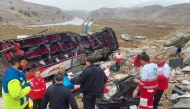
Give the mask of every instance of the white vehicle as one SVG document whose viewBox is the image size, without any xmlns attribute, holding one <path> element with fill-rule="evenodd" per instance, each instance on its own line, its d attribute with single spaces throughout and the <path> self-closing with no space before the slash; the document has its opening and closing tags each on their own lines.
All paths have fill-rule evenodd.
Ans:
<svg viewBox="0 0 190 109">
<path fill-rule="evenodd" d="M 123 39 L 126 41 L 132 41 L 133 40 L 132 37 L 127 34 L 122 34 L 121 37 Z"/>
<path fill-rule="evenodd" d="M 134 38 L 141 39 L 146 39 L 146 36 L 134 36 Z"/>
</svg>

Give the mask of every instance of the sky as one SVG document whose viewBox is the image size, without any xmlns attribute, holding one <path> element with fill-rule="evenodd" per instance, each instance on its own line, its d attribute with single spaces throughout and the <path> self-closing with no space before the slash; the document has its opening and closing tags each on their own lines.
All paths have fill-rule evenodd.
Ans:
<svg viewBox="0 0 190 109">
<path fill-rule="evenodd" d="M 92 10 L 98 9 L 102 7 L 111 8 L 122 7 L 131 8 L 129 7 L 140 6 L 140 7 L 143 6 L 158 4 L 164 6 L 172 5 L 173 4 L 186 3 L 190 3 L 190 0 L 23 0 L 25 1 L 40 4 L 46 5 L 53 6 L 57 7 L 63 10 L 71 10 L 75 9 L 91 11 Z"/>
</svg>

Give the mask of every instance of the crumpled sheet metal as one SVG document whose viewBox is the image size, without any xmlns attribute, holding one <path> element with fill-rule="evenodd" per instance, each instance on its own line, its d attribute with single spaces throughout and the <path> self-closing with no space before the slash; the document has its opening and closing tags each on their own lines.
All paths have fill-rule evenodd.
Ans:
<svg viewBox="0 0 190 109">
<path fill-rule="evenodd" d="M 190 109 L 190 97 L 188 98 L 182 98 L 174 105 L 170 108 L 168 109 Z"/>
<path fill-rule="evenodd" d="M 179 96 L 173 98 L 172 100 L 185 98 L 189 98 L 190 100 L 190 94 L 187 94 Z M 190 105 L 190 102 L 189 103 Z M 189 109 L 190 109 L 190 108 L 189 107 Z"/>
</svg>

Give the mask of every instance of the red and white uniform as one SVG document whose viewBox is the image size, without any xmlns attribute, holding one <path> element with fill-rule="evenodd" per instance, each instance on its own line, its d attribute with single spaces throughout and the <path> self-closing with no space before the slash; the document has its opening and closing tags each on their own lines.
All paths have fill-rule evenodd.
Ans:
<svg viewBox="0 0 190 109">
<path fill-rule="evenodd" d="M 120 55 L 118 52 L 116 55 L 115 53 L 114 59 L 117 63 L 121 62 L 123 60 L 123 56 L 120 52 Z"/>
<path fill-rule="evenodd" d="M 149 62 L 149 63 L 144 65 L 140 73 L 140 78 L 141 78 L 138 84 L 138 87 L 142 88 L 141 89 L 140 100 L 139 109 L 153 109 L 153 102 L 154 96 L 156 92 L 158 84 L 158 79 L 157 81 L 158 73 L 158 66 L 156 64 Z"/>
<path fill-rule="evenodd" d="M 33 84 L 33 86 L 29 93 L 29 97 L 32 99 L 42 99 L 46 91 L 46 82 L 44 78 L 42 77 L 39 78 L 41 79 L 37 79 L 35 76 L 31 81 Z"/>
<path fill-rule="evenodd" d="M 104 67 L 106 68 L 103 68 L 104 73 L 106 74 L 107 80 L 108 82 L 109 80 L 109 78 L 110 72 L 108 67 Z M 104 88 L 103 93 L 108 93 L 109 91 L 106 86 L 106 82 L 104 85 Z"/>
<path fill-rule="evenodd" d="M 141 67 L 141 62 L 138 55 L 137 55 L 134 60 L 134 66 L 139 67 Z"/>
<path fill-rule="evenodd" d="M 106 67 L 103 69 L 106 76 L 107 77 L 109 78 L 110 72 L 110 68 Z"/>
<path fill-rule="evenodd" d="M 162 90 L 166 90 L 168 87 L 170 72 L 170 68 L 168 64 L 164 62 L 160 65 L 158 65 L 159 69 L 158 67 L 158 88 L 156 89 Z"/>
</svg>

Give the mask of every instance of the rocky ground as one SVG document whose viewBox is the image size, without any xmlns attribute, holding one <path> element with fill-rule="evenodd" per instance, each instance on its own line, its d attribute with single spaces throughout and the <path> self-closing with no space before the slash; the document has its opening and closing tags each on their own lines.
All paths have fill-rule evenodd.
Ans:
<svg viewBox="0 0 190 109">
<path fill-rule="evenodd" d="M 165 54 L 167 62 L 172 59 L 176 59 L 179 58 L 175 56 L 177 48 L 174 46 L 172 46 L 166 47 L 160 44 L 160 45 L 153 46 L 155 42 L 162 42 L 162 41 L 169 44 L 182 37 L 188 37 L 188 34 L 184 34 L 181 32 L 178 31 L 173 34 L 173 38 L 172 38 L 166 42 L 165 41 L 167 40 L 157 40 L 149 42 L 150 44 L 150 45 L 142 47 L 136 48 L 121 48 L 122 52 L 126 58 L 126 62 L 125 62 L 124 66 L 121 67 L 121 69 L 120 73 L 131 72 L 133 72 L 133 62 L 131 61 L 136 55 L 137 54 L 142 52 L 143 51 L 147 52 L 147 53 L 150 57 L 152 62 L 156 62 L 155 58 L 158 53 L 162 53 Z M 190 81 L 190 67 L 187 65 L 190 65 L 190 58 L 189 54 L 190 40 L 188 43 L 184 44 L 184 46 L 182 49 L 182 55 L 181 53 L 182 58 L 184 58 L 183 66 L 173 69 L 171 68 L 170 80 L 169 87 L 164 93 L 162 97 L 161 102 L 162 106 L 159 107 L 159 109 L 166 109 L 172 105 L 170 101 L 169 101 L 173 95 L 172 92 L 174 86 L 178 86 L 187 91 L 186 93 L 190 93 Z M 188 67 L 185 67 L 186 66 Z"/>
</svg>

